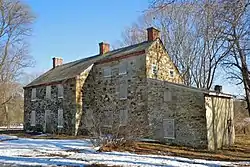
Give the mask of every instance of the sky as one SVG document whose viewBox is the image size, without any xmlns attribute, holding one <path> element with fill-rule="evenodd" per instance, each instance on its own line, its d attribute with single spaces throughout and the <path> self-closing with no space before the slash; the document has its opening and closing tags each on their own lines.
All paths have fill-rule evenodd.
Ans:
<svg viewBox="0 0 250 167">
<path fill-rule="evenodd" d="M 64 59 L 64 63 L 97 54 L 99 51 L 99 43 L 104 41 L 109 43 L 114 46 L 116 42 L 121 39 L 121 34 L 125 27 L 130 25 L 137 20 L 137 19 L 148 6 L 148 0 L 24 0 L 32 9 L 37 18 L 33 27 L 33 35 L 30 40 L 30 47 L 31 55 L 35 60 L 35 65 L 32 71 L 39 74 L 43 73 L 52 67 L 52 57 L 61 57 Z"/>
</svg>

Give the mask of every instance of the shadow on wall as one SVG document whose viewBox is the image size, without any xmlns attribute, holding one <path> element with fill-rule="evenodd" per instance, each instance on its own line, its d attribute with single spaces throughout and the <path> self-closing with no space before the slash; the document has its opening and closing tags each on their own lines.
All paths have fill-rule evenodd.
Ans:
<svg viewBox="0 0 250 167">
<path fill-rule="evenodd" d="M 208 132 L 207 136 L 208 140 L 208 149 L 213 150 L 219 149 L 223 147 L 224 146 L 229 146 L 233 144 L 234 142 L 234 136 L 233 115 L 233 104 L 232 99 L 228 98 L 224 98 L 213 96 L 207 96 L 206 99 L 206 108 L 207 126 Z"/>
</svg>

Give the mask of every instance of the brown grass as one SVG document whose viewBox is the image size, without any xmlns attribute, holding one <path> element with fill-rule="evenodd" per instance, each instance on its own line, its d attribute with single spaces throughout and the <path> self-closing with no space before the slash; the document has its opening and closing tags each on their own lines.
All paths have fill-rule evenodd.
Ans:
<svg viewBox="0 0 250 167">
<path fill-rule="evenodd" d="M 229 148 L 223 148 L 222 150 L 214 151 L 210 151 L 203 149 L 194 149 L 186 147 L 174 146 L 170 146 L 162 144 L 149 143 L 143 142 L 137 142 L 125 144 L 118 147 L 112 146 L 114 147 L 107 146 L 102 148 L 101 151 L 123 151 L 121 152 L 127 151 L 132 152 L 138 154 L 148 154 L 165 155 L 178 156 L 190 158 L 194 158 L 212 160 L 236 161 L 250 161 L 250 135 L 238 135 L 237 134 L 236 139 L 234 146 L 233 146 Z"/>
</svg>

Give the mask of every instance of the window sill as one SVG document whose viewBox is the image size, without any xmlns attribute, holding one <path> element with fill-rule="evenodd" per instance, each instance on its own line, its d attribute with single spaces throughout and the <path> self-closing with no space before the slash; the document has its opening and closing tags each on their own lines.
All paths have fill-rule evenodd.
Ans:
<svg viewBox="0 0 250 167">
<path fill-rule="evenodd" d="M 58 99 L 63 99 L 65 97 L 58 97 Z"/>
<path fill-rule="evenodd" d="M 120 98 L 120 100 L 126 100 L 128 98 Z"/>
<path fill-rule="evenodd" d="M 63 128 L 63 126 L 57 126 L 57 128 Z"/>
<path fill-rule="evenodd" d="M 124 73 L 119 73 L 119 75 L 126 75 L 127 73 L 128 72 Z"/>
<path fill-rule="evenodd" d="M 38 100 L 37 99 L 33 99 L 30 101 L 34 102 Z"/>
<path fill-rule="evenodd" d="M 105 78 L 110 78 L 112 76 L 110 75 L 108 76 L 102 76 Z"/>
<path fill-rule="evenodd" d="M 106 128 L 112 128 L 112 125 L 104 125 L 101 127 Z"/>
<path fill-rule="evenodd" d="M 175 137 L 164 137 L 164 139 L 175 139 Z"/>
<path fill-rule="evenodd" d="M 32 127 L 35 127 L 35 125 L 33 124 L 29 125 Z"/>
</svg>

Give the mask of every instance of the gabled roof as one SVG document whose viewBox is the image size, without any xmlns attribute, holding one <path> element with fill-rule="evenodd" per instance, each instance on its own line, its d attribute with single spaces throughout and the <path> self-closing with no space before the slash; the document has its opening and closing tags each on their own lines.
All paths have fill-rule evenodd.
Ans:
<svg viewBox="0 0 250 167">
<path fill-rule="evenodd" d="M 75 77 L 81 73 L 90 66 L 95 63 L 101 60 L 107 59 L 123 55 L 129 54 L 135 52 L 144 50 L 148 48 L 154 41 L 145 41 L 140 43 L 117 49 L 106 53 L 107 54 L 100 55 L 100 54 L 85 58 L 71 62 L 58 66 L 48 71 L 37 78 L 26 86 L 23 88 L 29 87 L 52 83 L 54 82 L 58 82 Z"/>
</svg>

